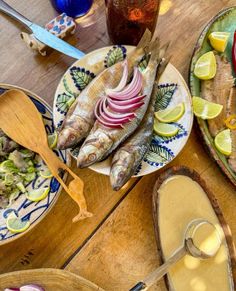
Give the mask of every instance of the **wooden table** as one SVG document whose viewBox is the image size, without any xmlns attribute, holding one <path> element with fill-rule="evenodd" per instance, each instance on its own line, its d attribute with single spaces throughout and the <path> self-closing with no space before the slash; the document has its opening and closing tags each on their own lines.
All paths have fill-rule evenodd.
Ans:
<svg viewBox="0 0 236 291">
<path fill-rule="evenodd" d="M 112 191 L 110 186 L 108 177 L 100 175 L 88 169 L 76 171 L 85 182 L 85 193 L 88 203 L 89 210 L 94 213 L 93 218 L 72 225 L 71 220 L 76 213 L 77 207 L 68 196 L 62 193 L 59 200 L 46 218 L 30 232 L 18 240 L 2 247 L 0 253 L 0 272 L 44 267 L 65 268 L 94 282 L 107 290 L 125 290 L 156 267 L 159 263 L 153 228 L 151 208 L 151 197 L 152 189 L 159 172 L 144 177 L 140 179 L 133 179 L 119 192 Z M 0 81 L 21 86 L 33 91 L 46 100 L 52 105 L 54 93 L 58 83 L 65 70 L 72 64 L 73 60 L 56 52 L 47 57 L 35 56 L 20 39 L 19 34 L 21 27 L 14 21 L 0 14 Z M 199 34 L 207 21 L 223 8 L 234 5 L 235 0 L 163 0 L 158 25 L 156 30 L 163 42 L 171 40 L 172 62 L 179 70 L 187 81 L 189 63 L 193 48 Z M 209 188 L 213 191 L 230 226 L 235 240 L 236 236 L 235 210 L 236 206 L 235 188 L 221 172 L 218 167 L 205 150 L 195 127 L 186 146 L 180 155 L 170 165 L 185 165 L 197 170 L 208 183 Z M 89 25 L 87 19 L 82 19 L 75 37 L 71 37 L 70 42 L 86 52 L 108 45 L 109 41 L 106 30 L 103 0 L 99 0 L 94 2 L 94 11 L 89 21 L 96 22 Z M 8 0 L 7 2 L 35 22 L 43 25 L 56 15 L 48 0 Z M 164 290 L 163 281 L 152 290 Z"/>
</svg>

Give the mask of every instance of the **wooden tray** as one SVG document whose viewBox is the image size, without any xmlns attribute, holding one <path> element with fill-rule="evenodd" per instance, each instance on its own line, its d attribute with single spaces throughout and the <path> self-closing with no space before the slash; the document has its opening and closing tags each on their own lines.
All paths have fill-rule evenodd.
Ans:
<svg viewBox="0 0 236 291">
<path fill-rule="evenodd" d="M 19 287 L 25 284 L 37 284 L 45 288 L 45 291 L 77 291 L 75 290 L 84 291 L 91 291 L 95 290 L 104 291 L 104 290 L 91 282 L 81 277 L 67 271 L 63 270 L 48 268 L 41 268 L 43 269 L 38 269 L 22 271 L 18 271 L 4 274 L 0 276 L 0 289 L 1 291 L 5 288 L 14 287 Z"/>
<path fill-rule="evenodd" d="M 192 96 L 200 96 L 200 90 L 200 81 L 194 74 L 194 69 L 196 62 L 201 55 L 211 50 L 213 50 L 208 41 L 208 35 L 213 31 L 226 31 L 231 33 L 227 47 L 224 54 L 232 64 L 232 52 L 231 52 L 233 40 L 233 35 L 235 30 L 236 6 L 234 6 L 225 9 L 219 12 L 214 18 L 210 20 L 201 33 L 199 37 L 195 46 L 191 60 L 189 72 L 189 85 Z M 223 172 L 230 180 L 236 187 L 236 173 L 229 168 L 228 162 L 225 156 L 216 150 L 213 139 L 209 132 L 207 122 L 197 117 L 197 120 L 203 139 L 208 150 L 215 161 L 216 161 Z"/>
<path fill-rule="evenodd" d="M 160 242 L 160 237 L 158 221 L 159 207 L 159 202 L 158 191 L 163 182 L 168 178 L 174 175 L 183 175 L 187 176 L 191 178 L 201 186 L 205 192 L 213 208 L 223 230 L 228 248 L 230 259 L 230 265 L 232 272 L 232 278 L 235 287 L 236 285 L 236 253 L 231 232 L 229 227 L 226 222 L 220 209 L 217 201 L 213 194 L 207 187 L 205 182 L 196 171 L 195 171 L 183 166 L 177 166 L 168 169 L 160 175 L 155 184 L 153 192 L 153 212 L 154 226 L 157 244 L 158 252 L 160 255 L 162 263 L 164 262 L 164 258 Z M 170 285 L 166 276 L 165 278 L 165 282 L 168 289 L 170 289 Z"/>
</svg>

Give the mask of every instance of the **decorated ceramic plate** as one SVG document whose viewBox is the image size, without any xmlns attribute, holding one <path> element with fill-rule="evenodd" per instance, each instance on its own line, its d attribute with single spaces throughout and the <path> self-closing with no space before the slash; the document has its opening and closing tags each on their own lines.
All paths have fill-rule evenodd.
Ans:
<svg viewBox="0 0 236 291">
<path fill-rule="evenodd" d="M 26 189 L 29 193 L 32 190 L 41 188 L 50 187 L 50 191 L 46 198 L 38 202 L 32 202 L 28 200 L 25 196 L 25 194 L 21 194 L 18 198 L 11 203 L 11 205 L 4 209 L 0 209 L 0 245 L 7 243 L 21 236 L 34 227 L 49 211 L 55 203 L 59 195 L 60 191 L 60 185 L 55 178 L 48 178 L 46 179 L 37 174 L 35 179 L 27 185 Z M 9 85 L 4 84 L 0 84 L 0 94 L 4 93 L 6 90 L 15 88 L 24 91 L 27 95 L 33 102 L 42 116 L 47 134 L 52 134 L 54 131 L 54 127 L 52 115 L 52 112 L 48 104 L 36 95 L 24 89 L 17 87 Z M 11 212 L 13 212 L 20 218 L 24 221 L 28 220 L 30 223 L 30 227 L 24 232 L 16 234 L 12 233 L 7 229 L 6 224 L 6 219 Z M 54 150 L 54 151 L 62 161 L 68 165 L 70 165 L 70 158 L 66 151 Z M 40 158 L 36 167 L 38 168 L 43 167 L 43 163 Z"/>
<path fill-rule="evenodd" d="M 149 151 L 140 165 L 135 176 L 143 176 L 163 167 L 175 158 L 180 152 L 186 143 L 190 134 L 193 118 L 190 93 L 186 84 L 180 73 L 176 69 L 173 65 L 169 64 L 159 81 L 159 90 L 156 98 L 156 106 L 159 110 L 167 108 L 167 106 L 173 106 L 183 102 L 185 103 L 185 114 L 175 125 L 179 130 L 176 136 L 169 138 L 153 135 L 153 137 Z M 99 49 L 88 54 L 80 60 L 76 62 L 66 71 L 59 84 L 55 94 L 53 111 L 55 127 L 60 127 L 63 121 L 71 103 L 96 75 L 104 69 L 125 58 L 127 53 L 131 51 L 134 47 L 126 46 L 114 46 Z M 106 160 L 91 166 L 90 168 L 97 172 L 108 175 L 110 171 L 110 157 Z M 139 64 L 140 67 L 147 65 L 145 58 Z M 70 153 L 76 158 L 76 150 Z"/>
<path fill-rule="evenodd" d="M 193 72 L 196 62 L 201 55 L 211 50 L 212 49 L 208 41 L 208 36 L 211 32 L 216 31 L 225 31 L 231 33 L 227 47 L 224 53 L 229 61 L 232 62 L 232 57 L 231 53 L 233 40 L 233 35 L 236 28 L 236 21 L 235 23 L 236 15 L 236 6 L 229 8 L 222 11 L 213 18 L 207 25 L 202 32 L 198 40 L 194 50 L 193 55 L 191 62 L 189 76 L 189 80 L 190 88 L 192 96 L 201 96 L 201 88 L 200 79 L 196 78 Z M 222 170 L 227 176 L 231 181 L 232 183 L 236 185 L 236 173 L 233 172 L 229 166 L 226 157 L 218 151 L 216 150 L 213 139 L 208 129 L 207 122 L 199 118 L 198 119 L 198 123 L 204 140 L 212 156 L 216 161 Z"/>
</svg>

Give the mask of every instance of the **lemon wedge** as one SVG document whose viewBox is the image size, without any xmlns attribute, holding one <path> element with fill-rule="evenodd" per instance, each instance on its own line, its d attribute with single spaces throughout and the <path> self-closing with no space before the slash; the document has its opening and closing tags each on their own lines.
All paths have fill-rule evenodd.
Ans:
<svg viewBox="0 0 236 291">
<path fill-rule="evenodd" d="M 167 109 L 156 112 L 155 111 L 155 116 L 158 121 L 165 123 L 169 123 L 174 122 L 180 119 L 183 115 L 185 111 L 185 107 L 184 103 L 181 103 L 179 104 L 173 108 L 167 108 Z"/>
<path fill-rule="evenodd" d="M 214 78 L 216 73 L 216 60 L 213 50 L 202 55 L 197 61 L 195 65 L 194 72 L 195 76 L 200 79 L 204 80 L 208 80 Z"/>
<path fill-rule="evenodd" d="M 53 177 L 52 173 L 50 171 L 46 166 L 45 168 L 41 169 L 39 173 L 42 178 L 48 179 Z"/>
<path fill-rule="evenodd" d="M 211 102 L 208 101 L 202 98 L 194 96 L 192 99 L 193 105 L 193 110 L 195 115 L 200 118 L 205 119 L 212 119 L 218 116 L 221 112 L 223 108 L 223 106 L 222 105 Z"/>
<path fill-rule="evenodd" d="M 167 137 L 171 137 L 176 135 L 177 134 L 179 129 L 175 126 L 172 124 L 163 123 L 157 122 L 155 120 L 154 125 L 154 129 L 155 133 L 161 136 Z"/>
<path fill-rule="evenodd" d="M 56 147 L 58 138 L 57 132 L 53 132 L 55 133 L 48 135 L 48 144 L 51 149 L 54 149 Z"/>
<path fill-rule="evenodd" d="M 229 156 L 231 154 L 232 150 L 232 143 L 230 134 L 230 130 L 228 129 L 226 129 L 217 134 L 214 140 L 215 145 L 218 151 L 227 156 Z"/>
<path fill-rule="evenodd" d="M 36 202 L 37 202 L 44 199 L 45 198 L 46 198 L 50 190 L 50 187 L 45 187 L 47 188 L 41 188 L 33 190 L 29 191 L 31 192 L 26 193 L 26 198 L 31 201 Z"/>
<path fill-rule="evenodd" d="M 13 233 L 19 233 L 23 232 L 29 228 L 30 224 L 31 223 L 27 220 L 28 221 L 23 221 L 19 218 L 16 216 L 14 212 L 13 212 L 9 214 L 6 221 L 6 225 L 9 231 L 11 231 Z"/>
<path fill-rule="evenodd" d="M 216 51 L 220 52 L 224 52 L 227 46 L 230 35 L 230 33 L 228 32 L 213 32 L 208 36 L 211 45 Z"/>
</svg>

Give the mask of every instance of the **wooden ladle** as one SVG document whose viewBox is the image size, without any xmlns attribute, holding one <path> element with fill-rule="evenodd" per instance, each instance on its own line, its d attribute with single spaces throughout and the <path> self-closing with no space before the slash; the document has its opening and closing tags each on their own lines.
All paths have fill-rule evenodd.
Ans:
<svg viewBox="0 0 236 291">
<path fill-rule="evenodd" d="M 48 145 L 47 137 L 41 114 L 39 112 L 33 103 L 25 93 L 19 90 L 14 89 L 3 93 L 0 97 L 0 128 L 12 139 L 19 144 L 39 154 L 45 162 L 53 175 L 59 182 L 64 189 L 78 205 L 80 208 L 79 214 L 73 218 L 73 222 L 75 222 L 92 216 L 92 214 L 87 211 L 87 206 L 83 191 L 84 185 L 83 181 L 60 160 L 53 152 Z M 73 180 L 69 182 L 68 187 L 60 176 L 61 171 L 65 171 L 72 176 Z"/>
<path fill-rule="evenodd" d="M 215 256 L 221 245 L 221 237 L 213 224 L 206 220 L 202 219 L 196 219 L 191 221 L 187 227 L 185 234 L 183 246 L 178 249 L 166 262 L 151 273 L 142 281 L 138 283 L 129 290 L 132 291 L 146 290 L 159 280 L 166 274 L 167 274 L 170 267 L 176 263 L 181 259 L 187 254 L 197 258 L 206 259 Z M 194 242 L 194 236 L 197 229 L 201 224 L 208 224 L 212 226 L 212 228 L 216 230 L 217 243 L 214 249 L 210 251 L 206 252 L 199 248 Z"/>
</svg>

